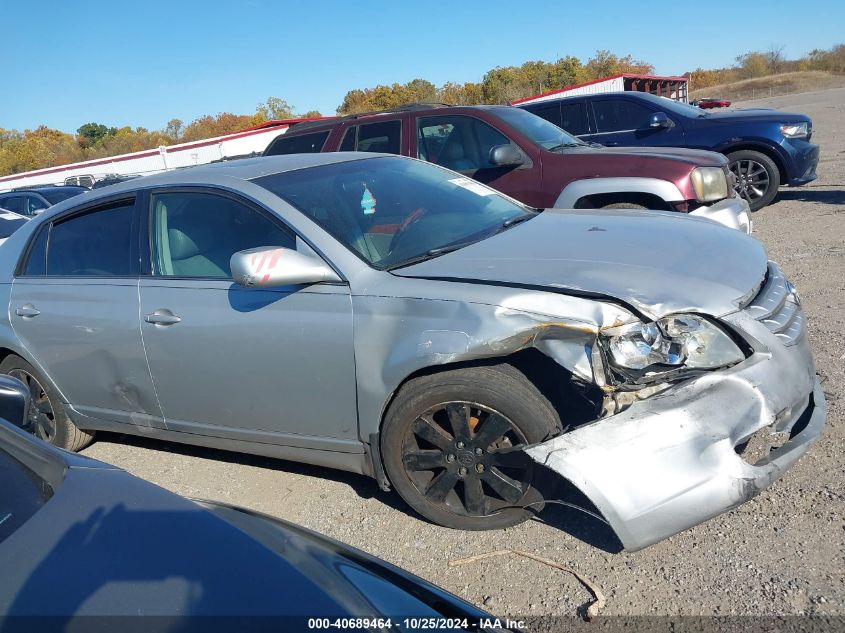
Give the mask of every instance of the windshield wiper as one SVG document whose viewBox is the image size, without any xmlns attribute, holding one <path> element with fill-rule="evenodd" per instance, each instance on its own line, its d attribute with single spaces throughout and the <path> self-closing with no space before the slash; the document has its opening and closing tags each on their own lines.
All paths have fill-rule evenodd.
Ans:
<svg viewBox="0 0 845 633">
<path fill-rule="evenodd" d="M 523 222 L 535 217 L 536 214 L 531 213 L 514 217 L 504 221 L 500 226 L 500 227 L 497 231 L 497 233 Z"/>
<path fill-rule="evenodd" d="M 466 241 L 452 244 L 441 247 L 431 249 L 422 254 L 389 266 L 385 270 L 390 271 L 422 262 L 460 249 L 476 242 L 474 241 Z"/>
<path fill-rule="evenodd" d="M 548 151 L 553 152 L 558 150 L 567 148 L 576 147 L 586 146 L 586 143 L 562 143 L 554 146 L 548 149 Z"/>
</svg>

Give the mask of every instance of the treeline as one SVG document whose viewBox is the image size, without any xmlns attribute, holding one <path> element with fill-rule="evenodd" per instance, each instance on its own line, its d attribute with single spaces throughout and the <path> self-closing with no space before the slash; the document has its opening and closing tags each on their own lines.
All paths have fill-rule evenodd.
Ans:
<svg viewBox="0 0 845 633">
<path fill-rule="evenodd" d="M 585 63 L 572 56 L 561 58 L 554 62 L 530 61 L 519 66 L 499 67 L 489 70 L 479 83 L 469 82 L 461 84 L 449 82 L 439 87 L 424 79 L 415 79 L 405 84 L 379 85 L 374 88 L 351 90 L 336 111 L 342 115 L 386 109 L 413 102 L 440 102 L 458 105 L 491 104 L 506 104 L 519 98 L 618 73 L 632 73 L 651 74 L 655 71 L 653 65 L 628 56 L 620 57 L 606 50 L 600 50 Z"/>
<path fill-rule="evenodd" d="M 764 52 L 749 52 L 736 57 L 736 64 L 731 67 L 713 70 L 697 69 L 690 74 L 691 90 L 705 88 L 750 79 L 797 71 L 824 71 L 836 74 L 845 74 L 845 44 L 839 44 L 828 50 L 815 49 L 801 59 L 789 60 L 784 58 L 783 47 L 774 47 Z"/>
<path fill-rule="evenodd" d="M 186 125 L 179 119 L 171 119 L 163 130 L 149 130 L 143 127 L 127 127 L 116 128 L 93 122 L 81 126 L 74 135 L 43 126 L 22 132 L 0 128 L 0 175 L 14 174 L 53 166 L 102 158 L 151 149 L 161 146 L 200 140 L 228 134 L 274 119 L 321 116 L 318 110 L 295 114 L 293 108 L 285 100 L 275 97 L 271 97 L 257 106 L 255 114 L 241 115 L 229 113 L 202 116 Z"/>
<path fill-rule="evenodd" d="M 229 113 L 203 116 L 186 125 L 180 119 L 173 119 L 161 130 L 151 130 L 141 127 L 114 128 L 98 123 L 89 123 L 80 127 L 75 135 L 66 133 L 43 126 L 22 132 L 0 128 L 0 175 L 13 174 L 36 169 L 150 149 L 160 146 L 221 136 L 273 119 L 320 116 L 318 111 L 310 111 L 295 115 L 293 107 L 281 98 L 271 97 L 258 106 L 253 114 L 240 115 Z M 552 62 L 529 61 L 519 66 L 497 67 L 486 72 L 480 82 L 446 83 L 440 87 L 425 79 L 348 91 L 336 112 L 341 115 L 386 109 L 413 102 L 439 102 L 463 105 L 486 103 L 505 104 L 519 98 L 618 73 L 654 74 L 654 67 L 650 63 L 600 50 L 585 62 L 569 55 Z M 713 70 L 697 69 L 690 74 L 691 90 L 753 78 L 794 71 L 817 70 L 845 74 L 845 44 L 839 44 L 828 50 L 814 50 L 798 60 L 785 60 L 782 47 L 763 52 L 755 51 L 738 56 L 734 66 Z"/>
</svg>

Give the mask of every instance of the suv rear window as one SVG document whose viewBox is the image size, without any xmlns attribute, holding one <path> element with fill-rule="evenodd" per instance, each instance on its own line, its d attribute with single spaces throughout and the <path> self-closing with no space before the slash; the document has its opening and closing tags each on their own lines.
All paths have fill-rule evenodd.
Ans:
<svg viewBox="0 0 845 633">
<path fill-rule="evenodd" d="M 49 484 L 26 466 L 4 450 L 0 449 L 0 479 L 3 483 L 0 493 L 0 543 L 11 535 L 40 509 L 52 495 L 53 491 Z"/>
<path fill-rule="evenodd" d="M 291 136 L 283 135 L 275 139 L 271 144 L 264 155 L 282 155 L 302 153 L 317 153 L 321 151 L 329 135 L 329 130 L 305 134 Z"/>
</svg>

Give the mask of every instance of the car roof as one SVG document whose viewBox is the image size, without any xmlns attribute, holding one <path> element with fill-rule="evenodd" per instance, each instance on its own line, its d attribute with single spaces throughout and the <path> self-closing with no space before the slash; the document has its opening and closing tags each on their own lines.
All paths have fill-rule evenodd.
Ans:
<svg viewBox="0 0 845 633">
<path fill-rule="evenodd" d="M 494 111 L 498 109 L 513 107 L 508 105 L 485 104 L 469 105 L 427 104 L 410 104 L 391 109 L 367 112 L 312 121 L 305 121 L 290 126 L 288 131 L 280 133 L 271 143 L 280 138 L 308 133 L 314 133 L 332 129 L 337 126 L 350 121 L 359 121 L 367 123 L 385 116 L 410 112 L 418 114 L 460 114 L 469 111 Z"/>
<path fill-rule="evenodd" d="M 365 153 L 359 152 L 337 152 L 335 153 L 311 153 L 249 158 L 194 166 L 128 180 L 105 187 L 89 190 L 84 195 L 86 201 L 113 196 L 117 194 L 158 186 L 204 184 L 213 184 L 222 178 L 232 178 L 247 180 L 280 173 L 321 166 L 388 156 L 395 158 L 403 158 L 392 154 Z M 65 208 L 65 203 L 69 202 L 71 206 L 80 203 L 79 198 L 71 198 L 56 205 L 56 209 Z"/>
</svg>

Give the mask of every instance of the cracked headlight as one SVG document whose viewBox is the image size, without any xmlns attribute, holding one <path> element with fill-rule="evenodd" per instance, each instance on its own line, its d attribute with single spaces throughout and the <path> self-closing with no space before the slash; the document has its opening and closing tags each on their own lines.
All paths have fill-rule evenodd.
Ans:
<svg viewBox="0 0 845 633">
<path fill-rule="evenodd" d="M 691 180 L 698 202 L 708 202 L 721 200 L 728 196 L 728 185 L 726 176 L 724 170 L 719 167 L 697 167 L 691 173 Z"/>
<path fill-rule="evenodd" d="M 652 323 L 635 323 L 607 330 L 603 333 L 610 359 L 616 367 L 634 370 L 665 371 L 680 368 L 705 370 L 720 368 L 743 360 L 745 356 L 735 342 L 719 327 L 703 317 L 692 314 L 676 314 Z"/>
</svg>

